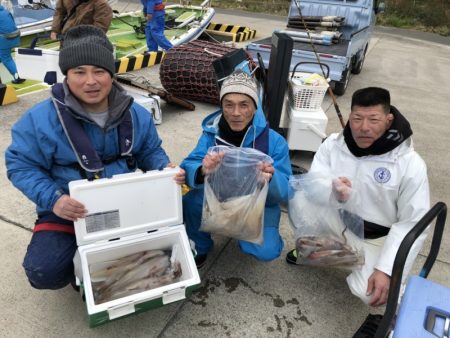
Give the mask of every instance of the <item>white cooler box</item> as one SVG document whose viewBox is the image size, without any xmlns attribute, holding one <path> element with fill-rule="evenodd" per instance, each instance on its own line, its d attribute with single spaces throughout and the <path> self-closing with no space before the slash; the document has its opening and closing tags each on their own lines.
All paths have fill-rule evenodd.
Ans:
<svg viewBox="0 0 450 338">
<path fill-rule="evenodd" d="M 78 220 L 75 224 L 75 230 L 78 247 L 78 256 L 75 260 L 75 270 L 85 294 L 86 303 L 90 326 L 93 327 L 123 316 L 144 311 L 187 298 L 200 283 L 200 279 L 182 219 L 182 203 L 181 188 L 173 179 L 179 168 L 143 173 L 138 172 L 127 174 L 117 175 L 110 179 L 106 178 L 93 181 L 82 180 L 69 182 L 70 196 L 84 204 L 89 212 L 86 218 Z M 129 285 L 124 289 L 128 294 L 123 296 L 122 289 L 118 294 L 120 298 L 108 300 L 98 300 L 98 290 L 94 300 L 93 282 L 99 282 L 90 276 L 97 274 L 119 258 L 149 250 L 164 250 L 172 260 L 179 262 L 176 266 L 181 267 L 181 274 L 176 280 L 170 279 L 170 284 L 134 292 L 136 288 Z M 117 282 L 118 278 L 114 277 L 112 281 Z"/>
<path fill-rule="evenodd" d="M 23 78 L 39 81 L 43 81 L 48 73 L 52 73 L 49 79 L 53 79 L 54 83 L 63 81 L 64 77 L 59 68 L 59 51 L 47 50 L 37 48 L 33 49 L 29 48 L 15 48 L 15 60 L 19 74 Z"/>
<path fill-rule="evenodd" d="M 296 150 L 317 151 L 324 138 L 326 138 L 326 130 L 328 119 L 326 115 L 322 109 L 315 111 L 303 111 L 294 109 L 289 105 L 287 105 L 288 127 L 287 140 L 289 149 Z"/>
<path fill-rule="evenodd" d="M 160 97 L 156 95 L 149 96 L 148 92 L 129 86 L 123 86 L 126 90 L 129 95 L 133 97 L 135 102 L 141 105 L 145 108 L 152 114 L 153 120 L 155 125 L 158 125 L 162 123 L 162 113 L 160 103 Z"/>
</svg>

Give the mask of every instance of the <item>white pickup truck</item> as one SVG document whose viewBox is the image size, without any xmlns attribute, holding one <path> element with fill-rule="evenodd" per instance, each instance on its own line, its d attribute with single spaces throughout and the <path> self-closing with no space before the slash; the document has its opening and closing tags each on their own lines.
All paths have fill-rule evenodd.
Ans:
<svg viewBox="0 0 450 338">
<path fill-rule="evenodd" d="M 343 95 L 347 87 L 351 72 L 356 75 L 361 72 L 371 36 L 376 20 L 376 14 L 384 10 L 384 3 L 378 4 L 378 0 L 292 0 L 288 16 L 288 28 L 282 31 L 292 37 L 294 41 L 290 68 L 291 72 L 298 62 L 318 62 L 309 38 L 298 38 L 307 31 L 302 29 L 305 19 L 316 17 L 337 17 L 343 21 L 339 28 L 340 36 L 337 43 L 325 43 L 319 40 L 315 40 L 314 46 L 321 63 L 329 65 L 329 77 L 334 88 L 334 94 Z M 268 70 L 271 50 L 271 36 L 263 39 L 249 43 L 246 48 L 254 60 L 258 62 L 257 54 L 259 53 L 266 69 Z M 300 71 L 313 73 L 321 71 L 317 64 L 305 64 Z"/>
</svg>

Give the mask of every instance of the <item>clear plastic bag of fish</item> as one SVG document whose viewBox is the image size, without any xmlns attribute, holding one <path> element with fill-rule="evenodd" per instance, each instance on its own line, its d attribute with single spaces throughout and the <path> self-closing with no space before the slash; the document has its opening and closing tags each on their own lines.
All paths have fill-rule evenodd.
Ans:
<svg viewBox="0 0 450 338">
<path fill-rule="evenodd" d="M 141 251 L 121 257 L 116 259 L 89 265 L 92 288 L 95 304 L 100 304 L 153 289 L 174 283 L 178 281 L 182 274 L 181 266 L 180 262 L 175 259 L 178 246 L 174 245 L 172 250 L 149 250 Z"/>
<path fill-rule="evenodd" d="M 336 182 L 336 178 L 328 177 L 321 177 L 315 174 L 307 174 L 291 176 L 289 183 L 290 187 L 288 209 L 289 219 L 294 231 L 296 241 L 297 259 L 298 264 L 347 269 L 352 270 L 360 269 L 364 263 L 364 220 L 356 214 L 358 197 L 357 192 L 353 188 L 346 191 L 348 198 L 347 203 L 337 200 L 336 196 L 332 191 L 333 182 Z"/>
<path fill-rule="evenodd" d="M 264 209 L 268 191 L 268 184 L 263 177 L 260 167 L 260 163 L 273 163 L 271 157 L 255 149 L 220 146 L 209 148 L 208 152 L 223 153 L 220 163 L 213 172 L 205 176 L 203 210 L 200 230 L 258 244 L 263 242 Z"/>
</svg>

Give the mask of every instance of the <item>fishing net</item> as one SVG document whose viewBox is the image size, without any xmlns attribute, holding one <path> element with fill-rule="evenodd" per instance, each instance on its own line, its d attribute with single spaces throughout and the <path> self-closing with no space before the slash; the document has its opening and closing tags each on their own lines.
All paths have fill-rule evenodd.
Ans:
<svg viewBox="0 0 450 338">
<path fill-rule="evenodd" d="M 197 40 L 169 49 L 160 65 L 160 76 L 161 82 L 164 88 L 173 95 L 202 102 L 219 104 L 219 94 L 220 88 L 217 80 L 229 75 L 233 71 L 235 66 L 246 59 L 251 60 L 243 50 L 212 42 Z"/>
</svg>

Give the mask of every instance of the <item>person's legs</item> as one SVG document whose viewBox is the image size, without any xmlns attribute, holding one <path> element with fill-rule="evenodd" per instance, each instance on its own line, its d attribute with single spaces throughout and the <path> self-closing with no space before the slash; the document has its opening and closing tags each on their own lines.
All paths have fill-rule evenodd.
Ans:
<svg viewBox="0 0 450 338">
<path fill-rule="evenodd" d="M 158 12 L 154 12 L 151 27 L 151 34 L 153 38 L 159 46 L 165 50 L 167 50 L 173 47 L 173 46 L 164 35 L 165 24 L 164 17 L 164 11 L 156 11 Z"/>
<path fill-rule="evenodd" d="M 12 57 L 11 54 L 11 49 L 0 49 L 0 60 L 4 65 L 10 74 L 14 77 L 16 76 L 17 72 L 17 68 L 15 62 Z"/>
<path fill-rule="evenodd" d="M 364 250 L 365 260 L 364 264 L 360 270 L 354 270 L 347 278 L 347 283 L 351 292 L 356 296 L 360 298 L 364 303 L 368 304 L 371 297 L 366 295 L 368 284 L 368 280 L 371 275 L 374 271 L 374 267 L 377 262 L 379 256 L 384 243 L 386 237 L 383 237 L 375 239 L 368 239 L 364 240 Z"/>
<path fill-rule="evenodd" d="M 201 223 L 202 212 L 203 204 L 203 189 L 194 189 L 189 192 L 183 196 L 183 216 L 188 236 L 195 244 L 195 249 L 198 255 L 205 255 L 212 249 L 213 245 L 213 241 L 210 234 L 199 230 Z"/>
<path fill-rule="evenodd" d="M 30 283 L 35 289 L 59 289 L 64 287 L 74 280 L 74 271 L 73 260 L 77 247 L 75 235 L 63 232 L 51 231 L 41 231 L 34 233 L 30 242 L 23 262 L 23 266 Z"/>
<path fill-rule="evenodd" d="M 239 245 L 242 252 L 252 255 L 259 260 L 266 261 L 274 260 L 279 257 L 283 249 L 284 244 L 279 232 L 279 227 L 264 227 L 263 232 L 264 230 L 264 239 L 262 244 L 257 244 L 244 241 L 239 241 Z"/>
<path fill-rule="evenodd" d="M 152 35 L 152 24 L 153 20 L 151 21 L 147 21 L 146 25 L 145 26 L 145 33 L 148 51 L 153 52 L 151 51 L 156 51 L 158 50 L 158 46 Z"/>
<path fill-rule="evenodd" d="M 353 294 L 361 299 L 364 303 L 368 303 L 370 299 L 366 294 L 368 283 L 368 279 L 374 271 L 374 267 L 377 261 L 381 251 L 386 237 L 382 237 L 377 239 L 367 239 L 364 241 L 365 259 L 365 263 L 361 270 L 353 271 L 347 278 L 347 282 L 350 289 Z M 402 280 L 399 298 L 399 301 L 403 294 L 408 275 L 414 263 L 416 257 L 421 247 L 414 245 L 410 250 L 408 257 L 405 263 L 402 276 Z M 425 234 L 422 234 L 422 240 L 424 240 Z"/>
</svg>

